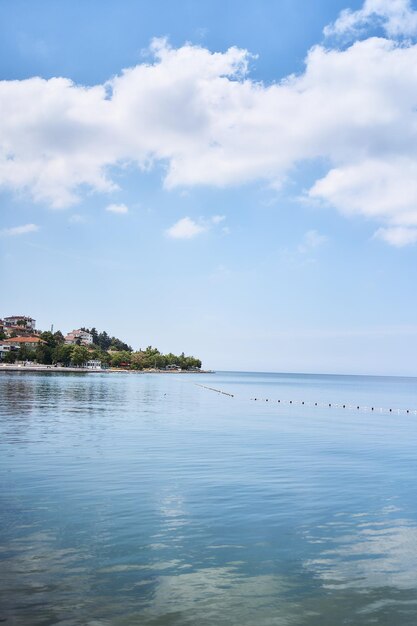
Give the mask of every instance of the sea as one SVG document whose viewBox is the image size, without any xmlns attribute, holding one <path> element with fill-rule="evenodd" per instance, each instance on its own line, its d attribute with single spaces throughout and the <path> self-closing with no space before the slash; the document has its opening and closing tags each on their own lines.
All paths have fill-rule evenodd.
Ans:
<svg viewBox="0 0 417 626">
<path fill-rule="evenodd" d="M 118 626 L 330 626 L 353 625 L 415 626 L 417 622 L 417 378 L 220 372 L 211 374 L 101 373 L 92 374 L 8 372 L 0 373 L 0 622 L 7 625 Z"/>
</svg>

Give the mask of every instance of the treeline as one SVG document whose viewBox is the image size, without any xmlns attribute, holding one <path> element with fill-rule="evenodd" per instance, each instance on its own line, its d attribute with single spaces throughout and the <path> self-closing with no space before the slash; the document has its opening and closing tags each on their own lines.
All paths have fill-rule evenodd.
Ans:
<svg viewBox="0 0 417 626">
<path fill-rule="evenodd" d="M 93 338 L 93 343 L 95 346 L 103 351 L 112 350 L 132 352 L 132 347 L 127 344 L 119 339 L 115 337 L 110 337 L 106 331 L 98 332 L 94 327 L 90 329 L 84 327 L 80 329 L 91 334 Z"/>
<path fill-rule="evenodd" d="M 197 369 L 201 369 L 201 360 L 191 356 L 187 356 L 183 353 L 180 355 L 175 355 L 171 353 L 163 354 L 157 349 L 149 346 L 144 350 L 140 350 L 136 352 L 131 352 L 123 351 L 111 353 L 110 358 L 110 363 L 112 367 L 128 367 L 135 370 L 156 369 L 163 369 L 169 366 L 177 366 L 184 370 Z"/>
<path fill-rule="evenodd" d="M 87 347 L 79 345 L 65 345 L 63 335 L 60 330 L 54 333 L 48 331 L 40 333 L 39 337 L 47 343 L 39 343 L 35 349 L 22 346 L 17 350 L 8 352 L 4 357 L 4 361 L 11 363 L 18 361 L 34 361 L 40 364 L 61 364 L 65 366 L 81 366 L 87 361 L 94 358 L 93 353 Z"/>
<path fill-rule="evenodd" d="M 191 356 L 168 354 L 162 354 L 158 349 L 148 346 L 145 350 L 133 351 L 131 347 L 116 338 L 111 337 L 106 333 L 97 333 L 97 337 L 103 337 L 105 346 L 110 338 L 110 343 L 106 349 L 96 343 L 88 347 L 81 345 L 65 345 L 63 334 L 59 331 L 54 333 L 48 331 L 40 333 L 40 337 L 45 343 L 39 344 L 33 349 L 22 346 L 16 351 L 7 352 L 3 361 L 11 363 L 17 361 L 35 361 L 40 364 L 59 364 L 65 366 L 83 366 L 88 360 L 98 359 L 105 366 L 138 370 L 155 369 L 163 369 L 170 365 L 179 367 L 184 370 L 201 369 L 201 360 Z"/>
</svg>

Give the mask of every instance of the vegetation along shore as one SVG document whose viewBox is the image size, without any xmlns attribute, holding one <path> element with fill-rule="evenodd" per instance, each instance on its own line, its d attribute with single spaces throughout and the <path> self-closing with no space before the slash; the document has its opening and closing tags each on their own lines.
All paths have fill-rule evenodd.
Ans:
<svg viewBox="0 0 417 626">
<path fill-rule="evenodd" d="M 164 354 L 152 346 L 134 351 L 132 347 L 117 337 L 111 336 L 105 331 L 100 332 L 95 328 L 82 328 L 69 332 L 66 336 L 60 331 L 40 331 L 35 329 L 35 320 L 25 316 L 13 316 L 0 321 L 0 358 L 2 365 L 9 369 L 21 369 L 20 365 L 30 371 L 67 368 L 94 370 L 111 369 L 119 371 L 201 371 L 201 360 L 192 356 L 186 356 L 183 351 L 179 356 L 172 353 Z"/>
</svg>

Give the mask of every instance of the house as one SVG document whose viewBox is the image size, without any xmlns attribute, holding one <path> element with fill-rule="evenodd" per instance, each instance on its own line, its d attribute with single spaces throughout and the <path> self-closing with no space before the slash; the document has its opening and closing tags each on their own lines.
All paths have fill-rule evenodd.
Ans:
<svg viewBox="0 0 417 626">
<path fill-rule="evenodd" d="M 15 346 L 8 344 L 1 340 L 0 345 L 0 361 L 4 359 L 5 355 L 9 353 L 10 352 L 17 351 L 17 349 Z"/>
<path fill-rule="evenodd" d="M 32 332 L 35 331 L 36 325 L 36 320 L 30 317 L 26 316 L 10 316 L 4 318 L 3 323 L 5 328 L 17 327 L 17 328 L 30 331 Z"/>
<path fill-rule="evenodd" d="M 88 332 L 81 329 L 77 329 L 79 330 L 74 330 L 69 333 L 65 336 L 65 344 L 72 345 L 83 345 L 87 346 L 93 343 L 93 336 Z"/>
<path fill-rule="evenodd" d="M 43 340 L 38 337 L 32 336 L 27 337 L 25 336 L 20 336 L 3 340 L 2 339 L 1 345 L 12 346 L 16 349 L 23 347 L 30 349 L 35 349 L 40 344 L 46 344 L 47 342 Z"/>
<path fill-rule="evenodd" d="M 10 338 L 18 336 L 33 336 L 34 332 L 37 332 L 30 329 L 28 329 L 22 326 L 17 325 L 13 325 L 11 326 L 4 326 L 3 331 L 7 338 Z"/>
<path fill-rule="evenodd" d="M 14 338 L 6 339 L 0 341 L 0 360 L 4 359 L 5 355 L 11 352 L 17 352 L 22 346 L 30 350 L 35 350 L 39 344 L 45 344 L 47 343 L 38 337 L 31 337 L 22 336 Z"/>
</svg>

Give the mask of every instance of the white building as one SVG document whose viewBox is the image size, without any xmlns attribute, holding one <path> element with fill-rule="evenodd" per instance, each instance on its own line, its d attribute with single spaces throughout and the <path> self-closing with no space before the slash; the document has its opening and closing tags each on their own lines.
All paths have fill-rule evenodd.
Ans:
<svg viewBox="0 0 417 626">
<path fill-rule="evenodd" d="M 36 327 L 36 320 L 30 317 L 26 316 L 8 316 L 10 317 L 5 317 L 3 321 L 4 327 L 8 328 L 13 327 L 19 327 L 33 332 Z"/>
<path fill-rule="evenodd" d="M 78 344 L 87 346 L 93 344 L 93 336 L 89 333 L 80 329 L 76 330 L 73 330 L 65 336 L 65 344 L 73 345 Z"/>
<path fill-rule="evenodd" d="M 102 368 L 102 364 L 101 360 L 95 359 L 91 359 L 85 363 L 85 367 L 89 369 L 96 370 L 101 370 Z"/>
<path fill-rule="evenodd" d="M 7 344 L 9 343 L 0 342 L 0 361 L 4 359 L 4 356 L 10 352 L 17 351 L 17 348 L 13 345 Z"/>
</svg>

